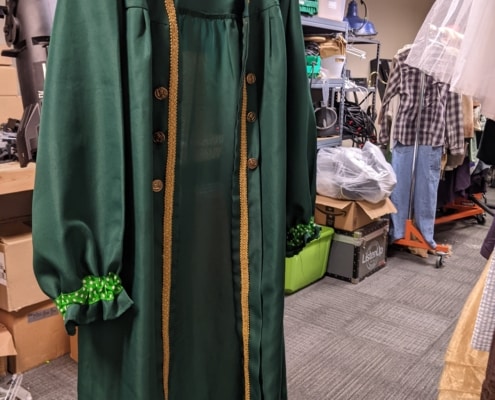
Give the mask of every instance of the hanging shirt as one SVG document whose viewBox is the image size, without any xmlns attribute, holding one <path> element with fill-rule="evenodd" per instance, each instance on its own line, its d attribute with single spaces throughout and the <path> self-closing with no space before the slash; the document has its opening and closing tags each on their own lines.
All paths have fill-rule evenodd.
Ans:
<svg viewBox="0 0 495 400">
<path fill-rule="evenodd" d="M 35 271 L 41 287 L 58 305 L 70 334 L 79 329 L 78 400 L 280 400 L 286 398 L 283 324 L 285 257 L 296 253 L 319 234 L 314 224 L 316 129 L 304 57 L 304 46 L 298 1 L 291 0 L 158 0 L 86 1 L 58 0 L 51 40 L 39 139 L 33 207 L 33 242 Z"/>
<path fill-rule="evenodd" d="M 382 117 L 387 115 L 391 100 L 395 95 L 399 95 L 399 104 L 393 130 L 394 134 L 393 141 L 397 141 L 404 145 L 414 145 L 417 132 L 419 145 L 444 146 L 453 154 L 462 154 L 464 150 L 464 129 L 462 107 L 462 96 L 449 90 L 449 84 L 437 81 L 430 76 L 425 74 L 424 79 L 423 106 L 421 110 L 421 119 L 418 132 L 417 129 L 416 118 L 418 114 L 421 91 L 421 70 L 410 66 L 405 61 L 410 50 L 407 46 L 396 54 L 393 60 L 393 65 L 386 88 L 380 114 L 380 129 L 379 142 L 386 145 L 389 140 L 389 119 Z"/>
</svg>

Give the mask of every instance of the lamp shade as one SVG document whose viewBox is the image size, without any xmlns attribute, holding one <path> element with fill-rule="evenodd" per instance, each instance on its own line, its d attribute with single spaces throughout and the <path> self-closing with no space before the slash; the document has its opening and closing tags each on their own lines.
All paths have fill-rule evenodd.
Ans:
<svg viewBox="0 0 495 400">
<path fill-rule="evenodd" d="M 364 36 L 372 36 L 377 34 L 376 30 L 373 23 L 366 18 L 367 14 L 366 4 L 361 0 L 361 2 L 365 7 L 366 12 L 364 19 L 358 16 L 358 6 L 356 0 L 351 0 L 349 3 L 346 16 L 345 15 L 344 21 L 347 21 L 349 26 L 350 31 L 355 35 Z"/>
</svg>

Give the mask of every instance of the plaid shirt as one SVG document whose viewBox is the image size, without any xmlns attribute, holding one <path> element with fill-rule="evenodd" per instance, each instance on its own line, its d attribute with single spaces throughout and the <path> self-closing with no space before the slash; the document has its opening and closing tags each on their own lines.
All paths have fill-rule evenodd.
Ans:
<svg viewBox="0 0 495 400">
<path fill-rule="evenodd" d="M 450 84 L 437 81 L 430 76 L 425 74 L 424 99 L 418 138 L 418 145 L 445 146 L 445 150 L 452 154 L 464 154 L 464 131 L 462 105 L 462 95 L 450 91 Z M 421 87 L 421 71 L 404 63 L 410 50 L 406 49 L 397 53 L 393 60 L 393 67 L 389 77 L 380 112 L 380 132 L 379 139 L 380 143 L 385 144 L 389 143 L 390 122 L 386 117 L 391 100 L 395 95 L 399 95 L 399 106 L 394 119 L 393 134 L 392 140 L 397 141 L 404 145 L 414 145 L 416 134 L 416 117 L 418 113 L 418 109 Z"/>
</svg>

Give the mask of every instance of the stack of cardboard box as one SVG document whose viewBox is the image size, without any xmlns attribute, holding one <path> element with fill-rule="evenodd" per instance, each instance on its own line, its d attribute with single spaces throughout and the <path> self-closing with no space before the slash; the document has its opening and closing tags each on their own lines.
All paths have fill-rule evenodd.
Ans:
<svg viewBox="0 0 495 400">
<path fill-rule="evenodd" d="M 0 324 L 6 327 L 12 337 L 14 349 L 8 348 L 6 353 L 1 354 L 5 366 L 5 356 L 7 356 L 7 370 L 12 373 L 21 373 L 61 356 L 69 352 L 69 337 L 66 333 L 62 317 L 53 303 L 40 289 L 34 274 L 32 263 L 32 237 L 30 224 L 22 221 L 0 223 Z"/>
<path fill-rule="evenodd" d="M 335 233 L 331 245 L 326 275 L 354 283 L 358 283 L 368 276 L 382 268 L 386 265 L 388 230 L 389 226 L 388 215 L 397 211 L 388 197 L 377 203 L 371 203 L 363 200 L 359 201 L 337 199 L 324 196 L 316 195 L 315 222 L 321 225 L 334 227 Z"/>
<path fill-rule="evenodd" d="M 20 165 L 0 164 L 0 229 L 0 374 L 11 373 L 21 373 L 61 356 L 69 352 L 69 337 L 65 330 L 63 319 L 52 301 L 41 290 L 34 275 L 31 227 L 30 223 L 32 198 L 32 186 L 26 187 L 26 181 L 16 169 L 21 170 Z M 13 58 L 0 56 L 0 124 L 7 122 L 9 118 L 20 120 L 24 111 L 20 94 L 17 72 Z M 29 181 L 34 181 L 33 168 L 23 168 Z M 7 47 L 0 45 L 0 52 Z"/>
<path fill-rule="evenodd" d="M 12 58 L 3 56 L 0 56 L 0 124 L 7 122 L 9 118 L 17 119 L 20 120 L 22 116 L 23 112 L 22 98 L 21 98 L 20 93 L 17 72 Z M 2 50 L 8 48 L 4 45 L 0 45 L 0 54 Z"/>
</svg>

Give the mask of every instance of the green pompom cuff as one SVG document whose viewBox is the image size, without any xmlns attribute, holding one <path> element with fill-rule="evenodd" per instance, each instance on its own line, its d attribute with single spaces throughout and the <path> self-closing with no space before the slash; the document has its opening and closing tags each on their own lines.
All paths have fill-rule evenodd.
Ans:
<svg viewBox="0 0 495 400">
<path fill-rule="evenodd" d="M 113 301 L 119 293 L 123 291 L 121 280 L 115 273 L 109 273 L 106 277 L 88 276 L 83 279 L 83 286 L 77 291 L 70 293 L 63 293 L 55 299 L 55 303 L 64 318 L 65 317 L 68 307 L 74 304 L 78 304 L 87 305 L 94 304 L 100 301 Z"/>
<path fill-rule="evenodd" d="M 287 252 L 286 256 L 289 257 L 293 256 L 297 254 L 310 242 L 315 239 L 319 237 L 320 232 L 321 228 L 314 223 L 314 218 L 311 218 L 308 224 L 299 224 L 289 230 L 287 234 Z"/>
</svg>

